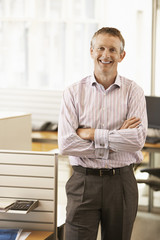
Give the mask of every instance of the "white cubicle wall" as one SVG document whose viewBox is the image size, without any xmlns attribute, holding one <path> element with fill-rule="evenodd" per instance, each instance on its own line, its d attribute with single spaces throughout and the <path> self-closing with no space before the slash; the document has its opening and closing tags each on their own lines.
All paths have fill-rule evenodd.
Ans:
<svg viewBox="0 0 160 240">
<path fill-rule="evenodd" d="M 16 200 L 21 199 L 38 200 L 39 204 L 36 209 L 26 214 L 6 213 L 0 213 L 0 228 L 18 228 L 34 230 L 41 230 L 50 231 L 54 232 L 56 238 L 57 220 L 57 154 L 50 153 L 46 152 L 14 151 L 0 151 L 0 199 L 12 199 Z"/>
<path fill-rule="evenodd" d="M 0 149 L 11 150 L 31 150 L 32 146 L 31 131 L 32 131 L 31 120 L 31 114 L 19 112 L 11 112 L 1 111 L 0 116 Z"/>
</svg>

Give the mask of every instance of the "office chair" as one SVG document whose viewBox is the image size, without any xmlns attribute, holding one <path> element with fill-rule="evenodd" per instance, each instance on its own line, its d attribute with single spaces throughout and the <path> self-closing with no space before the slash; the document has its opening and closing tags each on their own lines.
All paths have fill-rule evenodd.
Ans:
<svg viewBox="0 0 160 240">
<path fill-rule="evenodd" d="M 142 169 L 141 172 L 146 172 L 155 177 L 156 177 L 158 178 L 141 179 L 137 179 L 137 183 L 144 183 L 148 185 L 155 191 L 159 191 L 160 189 L 160 168 L 144 168 L 146 169 Z"/>
</svg>

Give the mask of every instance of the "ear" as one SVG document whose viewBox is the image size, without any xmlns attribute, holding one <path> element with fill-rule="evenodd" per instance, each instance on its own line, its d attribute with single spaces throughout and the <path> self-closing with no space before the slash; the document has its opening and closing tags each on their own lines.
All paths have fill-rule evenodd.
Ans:
<svg viewBox="0 0 160 240">
<path fill-rule="evenodd" d="M 119 62 L 121 62 L 124 58 L 126 54 L 126 52 L 124 50 L 121 54 L 120 52 L 120 57 Z"/>
<path fill-rule="evenodd" d="M 90 47 L 90 54 L 93 59 L 93 47 Z"/>
</svg>

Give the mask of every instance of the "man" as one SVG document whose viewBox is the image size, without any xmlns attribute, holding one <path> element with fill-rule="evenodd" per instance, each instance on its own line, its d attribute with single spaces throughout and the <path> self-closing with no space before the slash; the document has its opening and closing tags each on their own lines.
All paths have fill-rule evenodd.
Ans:
<svg viewBox="0 0 160 240">
<path fill-rule="evenodd" d="M 101 225 L 101 240 L 129 240 L 131 236 L 134 221 L 137 213 L 138 197 L 137 184 L 133 172 L 133 164 L 142 162 L 142 155 L 140 151 L 145 143 L 147 125 L 146 106 L 144 94 L 141 88 L 134 82 L 117 74 L 118 63 L 122 61 L 125 56 L 124 46 L 125 44 L 123 37 L 118 29 L 105 27 L 97 31 L 92 38 L 90 51 L 94 64 L 94 75 L 86 77 L 79 82 L 74 84 L 64 91 L 59 122 L 59 148 L 61 153 L 70 156 L 70 163 L 73 168 L 73 174 L 66 185 L 67 200 L 66 235 L 66 240 L 96 240 L 99 222 Z"/>
</svg>

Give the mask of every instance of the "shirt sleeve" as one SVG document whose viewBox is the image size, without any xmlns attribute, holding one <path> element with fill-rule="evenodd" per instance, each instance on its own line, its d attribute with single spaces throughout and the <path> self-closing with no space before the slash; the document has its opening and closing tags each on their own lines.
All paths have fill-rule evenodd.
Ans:
<svg viewBox="0 0 160 240">
<path fill-rule="evenodd" d="M 102 156 L 102 153 L 100 149 L 95 149 L 95 145 L 94 141 L 89 141 L 81 139 L 77 134 L 76 131 L 78 129 L 79 125 L 78 119 L 78 115 L 75 102 L 74 97 L 72 93 L 68 88 L 64 93 L 63 96 L 61 106 L 59 121 L 58 130 L 58 145 L 60 153 L 66 155 L 81 157 L 97 158 Z M 103 157 L 104 155 L 108 158 L 109 149 L 103 149 Z"/>
<path fill-rule="evenodd" d="M 134 117 L 140 118 L 141 122 L 141 124 L 137 127 L 139 128 L 127 129 L 117 130 L 117 129 L 110 131 L 109 130 L 97 129 L 95 131 L 95 147 L 98 148 L 104 148 L 109 147 L 109 149 L 115 152 L 135 152 L 141 150 L 143 147 L 145 142 L 147 130 L 147 120 L 146 103 L 144 94 L 142 89 L 140 88 L 135 84 L 132 88 L 129 95 L 128 100 L 128 110 L 126 118 L 127 119 Z"/>
</svg>

